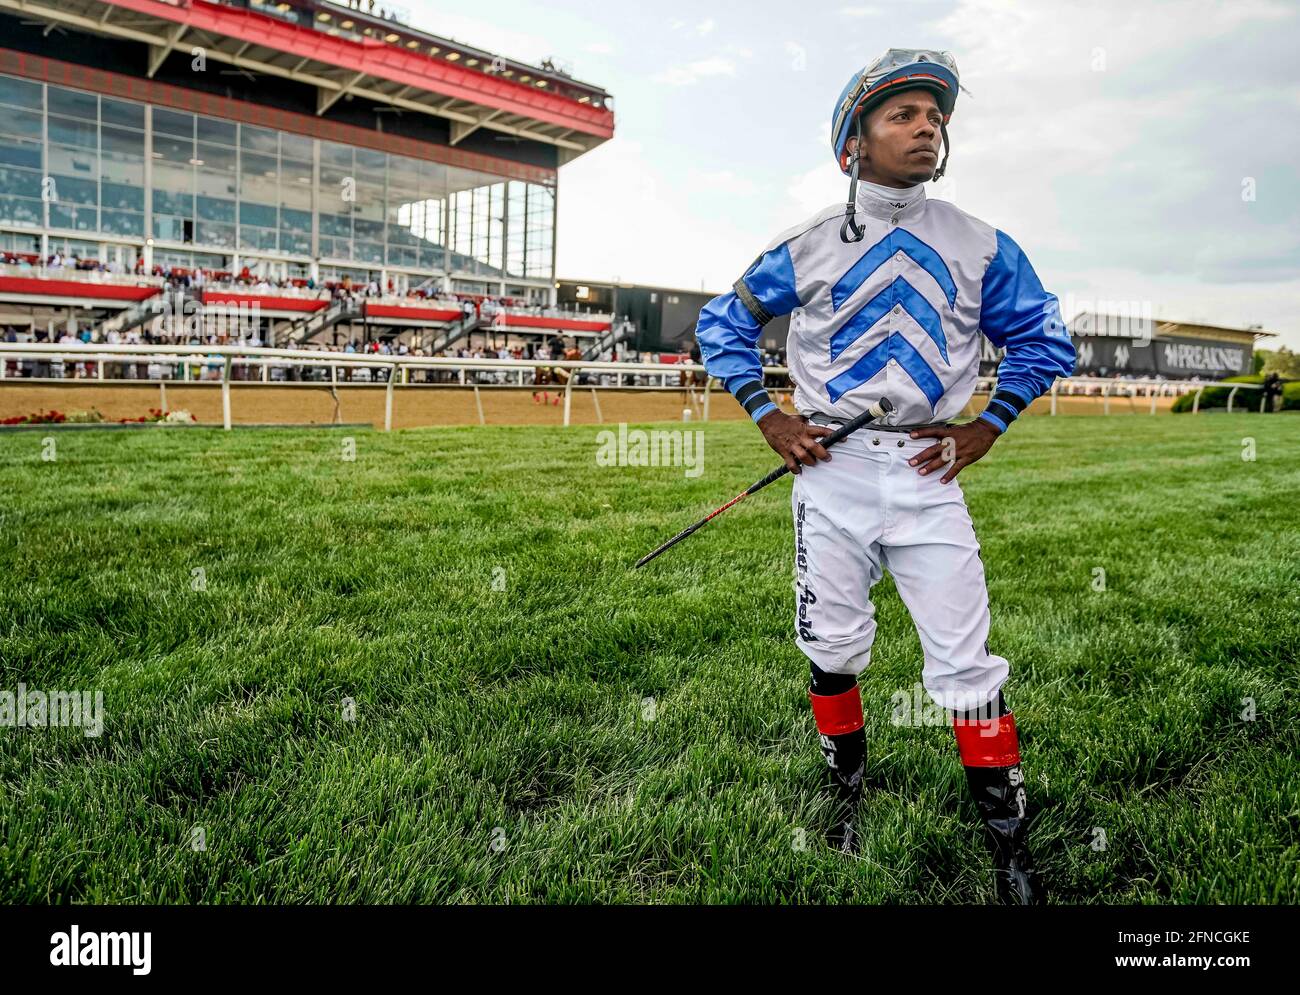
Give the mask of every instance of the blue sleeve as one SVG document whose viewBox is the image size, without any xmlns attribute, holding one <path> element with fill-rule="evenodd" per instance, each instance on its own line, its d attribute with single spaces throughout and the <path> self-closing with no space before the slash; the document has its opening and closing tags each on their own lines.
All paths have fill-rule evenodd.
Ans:
<svg viewBox="0 0 1300 995">
<path fill-rule="evenodd" d="M 1058 297 L 1045 291 L 1037 275 L 1019 246 L 1005 232 L 997 231 L 997 251 L 983 277 L 982 294 L 981 330 L 995 346 L 1006 350 L 998 369 L 995 392 L 980 417 L 1002 432 L 1035 399 L 1049 389 L 1056 378 L 1070 376 L 1074 370 L 1076 353 L 1064 321 L 1060 316 Z"/>
<path fill-rule="evenodd" d="M 783 244 L 759 256 L 729 291 L 710 300 L 701 311 L 695 333 L 700 347 L 702 360 L 709 374 L 721 380 L 725 388 L 736 397 L 755 422 L 777 408 L 763 388 L 763 371 L 757 341 L 763 325 L 775 317 L 788 314 L 799 305 L 792 262 L 787 244 Z"/>
</svg>

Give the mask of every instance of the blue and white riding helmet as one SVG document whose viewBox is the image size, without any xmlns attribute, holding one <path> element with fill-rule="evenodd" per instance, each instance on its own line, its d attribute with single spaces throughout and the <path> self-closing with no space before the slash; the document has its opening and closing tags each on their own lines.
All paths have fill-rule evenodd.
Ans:
<svg viewBox="0 0 1300 995">
<path fill-rule="evenodd" d="M 870 110 L 893 94 L 907 89 L 924 88 L 933 93 L 943 116 L 941 130 L 944 147 L 944 157 L 932 178 L 937 181 L 945 171 L 949 150 L 949 142 L 946 126 L 953 112 L 960 85 L 956 61 L 950 53 L 941 50 L 891 49 L 853 76 L 843 89 L 835 105 L 831 126 L 832 149 L 841 171 L 851 176 L 851 186 L 841 238 L 845 241 L 859 241 L 863 232 L 854 219 L 857 178 L 857 150 L 861 145 L 862 121 Z M 845 151 L 850 135 L 858 136 L 858 143 L 852 156 Z M 856 237 L 850 239 L 845 236 L 845 228 L 852 228 Z"/>
</svg>

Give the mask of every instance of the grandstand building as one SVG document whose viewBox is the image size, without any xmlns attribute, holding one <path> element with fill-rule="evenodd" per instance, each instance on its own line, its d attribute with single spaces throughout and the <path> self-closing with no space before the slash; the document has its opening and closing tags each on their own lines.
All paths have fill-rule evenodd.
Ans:
<svg viewBox="0 0 1300 995">
<path fill-rule="evenodd" d="M 558 301 L 564 306 L 577 309 L 588 308 L 614 315 L 616 324 L 629 322 L 627 347 L 639 352 L 689 353 L 695 345 L 695 331 L 701 309 L 718 293 L 620 282 L 562 280 L 558 281 Z M 789 316 L 780 316 L 765 326 L 761 347 L 784 345 Z"/>
<path fill-rule="evenodd" d="M 33 336 L 161 328 L 149 307 L 178 291 L 210 320 L 227 311 L 254 309 L 259 339 L 268 344 L 402 337 L 431 353 L 491 335 L 495 345 L 563 336 L 598 337 L 610 331 L 609 314 L 574 315 L 557 308 L 554 266 L 559 167 L 613 136 L 612 100 L 601 88 L 577 81 L 547 60 L 540 67 L 513 61 L 413 27 L 389 5 L 295 0 L 0 0 L 0 325 Z"/>
<path fill-rule="evenodd" d="M 1122 314 L 1083 312 L 1075 315 L 1068 323 L 1076 350 L 1076 374 L 1082 376 L 1158 377 L 1169 380 L 1197 379 L 1218 380 L 1253 372 L 1253 350 L 1257 339 L 1274 335 L 1257 327 L 1240 329 Z"/>
</svg>

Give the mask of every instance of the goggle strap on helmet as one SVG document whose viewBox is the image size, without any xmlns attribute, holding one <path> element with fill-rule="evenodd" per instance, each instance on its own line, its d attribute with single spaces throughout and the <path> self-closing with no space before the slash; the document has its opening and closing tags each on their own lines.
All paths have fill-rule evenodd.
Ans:
<svg viewBox="0 0 1300 995">
<path fill-rule="evenodd" d="M 856 143 L 848 164 L 848 169 L 851 179 L 848 201 L 845 210 L 845 217 L 840 228 L 840 237 L 843 243 L 854 243 L 862 240 L 866 229 L 857 224 L 855 219 L 858 178 L 858 171 L 857 167 L 862 143 L 862 115 L 857 115 L 855 122 L 855 131 Z M 853 233 L 853 237 L 849 238 L 846 233 L 850 229 Z"/>
</svg>

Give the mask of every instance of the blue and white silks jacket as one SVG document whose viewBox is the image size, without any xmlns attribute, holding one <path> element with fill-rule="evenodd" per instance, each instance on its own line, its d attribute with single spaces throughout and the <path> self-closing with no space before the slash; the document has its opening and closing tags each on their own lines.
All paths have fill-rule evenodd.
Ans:
<svg viewBox="0 0 1300 995">
<path fill-rule="evenodd" d="M 862 241 L 846 244 L 838 236 L 845 209 L 840 203 L 783 232 L 764 250 L 729 291 L 712 299 L 701 311 L 696 330 L 704 365 L 740 402 L 756 422 L 775 407 L 762 386 L 763 369 L 756 345 L 764 324 L 776 316 L 791 315 L 786 354 L 798 412 L 849 420 L 885 394 L 896 405 L 883 424 L 908 425 L 947 421 L 959 415 L 974 393 L 981 351 L 980 332 L 1004 352 L 993 396 L 980 416 L 1001 432 L 1057 378 L 1071 375 L 1077 357 L 1055 295 L 1046 292 L 1020 247 L 1007 235 L 944 201 L 926 199 L 924 184 L 896 190 L 859 181 L 857 221 L 866 228 Z"/>
</svg>

